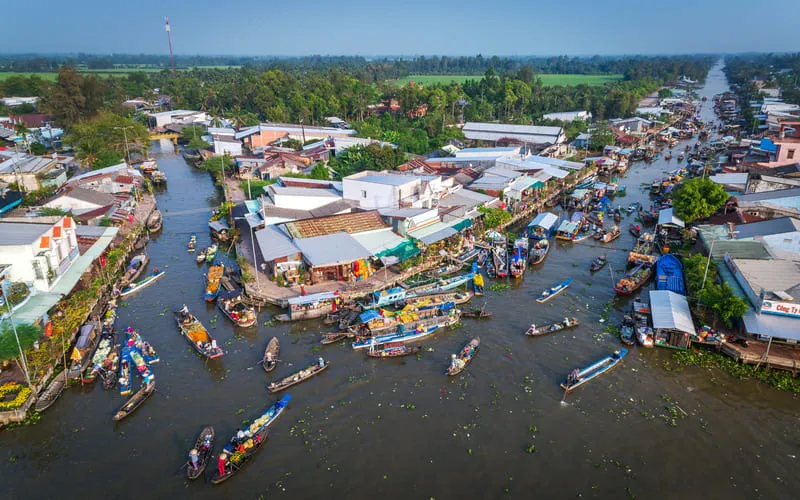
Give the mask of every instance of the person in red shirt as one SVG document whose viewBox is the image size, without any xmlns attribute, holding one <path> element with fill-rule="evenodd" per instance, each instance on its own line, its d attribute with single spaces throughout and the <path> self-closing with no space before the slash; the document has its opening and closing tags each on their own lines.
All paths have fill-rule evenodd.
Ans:
<svg viewBox="0 0 800 500">
<path fill-rule="evenodd" d="M 227 453 L 223 452 L 219 455 L 218 462 L 218 471 L 220 476 L 224 476 L 225 475 L 225 471 L 227 458 Z"/>
</svg>

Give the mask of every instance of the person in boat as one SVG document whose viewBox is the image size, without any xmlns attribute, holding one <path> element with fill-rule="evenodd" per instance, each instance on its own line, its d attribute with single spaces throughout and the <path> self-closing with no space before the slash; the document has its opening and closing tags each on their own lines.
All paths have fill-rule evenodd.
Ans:
<svg viewBox="0 0 800 500">
<path fill-rule="evenodd" d="M 465 362 L 461 359 L 455 354 L 451 354 L 451 371 L 459 370 L 459 369 L 463 368 Z"/>
<path fill-rule="evenodd" d="M 198 469 L 198 450 L 193 448 L 189 453 L 190 463 L 193 469 L 196 470 Z"/>
<path fill-rule="evenodd" d="M 227 458 L 228 458 L 227 453 L 223 451 L 219 456 L 218 461 L 218 472 L 220 476 L 224 476 L 226 472 Z"/>
<path fill-rule="evenodd" d="M 320 356 L 318 360 L 318 364 L 320 368 L 324 368 L 325 364 L 325 362 L 322 356 Z"/>
<path fill-rule="evenodd" d="M 568 317 L 565 317 L 563 323 L 565 327 L 571 326 L 570 325 L 570 321 Z"/>
<path fill-rule="evenodd" d="M 179 311 L 181 321 L 183 324 L 187 324 L 192 321 L 192 316 L 188 309 L 188 307 L 184 304 Z"/>
<path fill-rule="evenodd" d="M 271 365 L 273 361 L 272 358 L 272 352 L 267 352 L 265 356 L 265 362 L 267 365 Z"/>
<path fill-rule="evenodd" d="M 576 367 L 569 375 L 567 381 L 569 386 L 570 385 L 578 382 L 579 378 L 579 371 Z"/>
<path fill-rule="evenodd" d="M 211 351 L 214 352 L 219 349 L 218 348 L 217 343 L 215 339 L 212 339 L 209 345 L 210 345 Z"/>
<path fill-rule="evenodd" d="M 531 333 L 536 334 L 537 332 L 537 328 L 535 324 L 532 324 L 531 327 Z"/>
</svg>

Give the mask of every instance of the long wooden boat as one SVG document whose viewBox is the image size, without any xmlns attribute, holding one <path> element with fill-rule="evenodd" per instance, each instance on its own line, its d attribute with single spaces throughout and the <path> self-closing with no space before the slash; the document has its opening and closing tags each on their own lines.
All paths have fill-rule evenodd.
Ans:
<svg viewBox="0 0 800 500">
<path fill-rule="evenodd" d="M 455 376 L 462 372 L 475 356 L 477 354 L 477 350 L 480 344 L 480 338 L 476 337 L 468 342 L 459 352 L 458 354 L 452 354 L 451 364 L 447 367 L 446 372 L 448 376 Z"/>
<path fill-rule="evenodd" d="M 190 457 L 194 451 L 198 457 L 198 463 L 196 469 L 192 464 L 191 460 L 188 462 L 186 471 L 187 479 L 194 480 L 200 477 L 206 469 L 209 462 L 213 455 L 213 450 L 215 442 L 215 432 L 213 426 L 208 426 L 203 429 L 196 440 L 194 447 L 190 452 Z"/>
<path fill-rule="evenodd" d="M 265 372 L 269 372 L 275 369 L 280 355 L 280 344 L 277 337 L 272 337 L 268 343 L 265 349 L 261 364 Z"/>
<path fill-rule="evenodd" d="M 120 297 L 125 297 L 134 293 L 152 284 L 165 274 L 165 271 L 161 271 L 154 269 L 152 273 L 143 279 L 137 282 L 130 284 L 123 289 L 120 294 Z"/>
<path fill-rule="evenodd" d="M 63 372 L 56 375 L 38 397 L 34 406 L 35 411 L 39 412 L 43 412 L 53 405 L 63 391 L 67 384 L 66 374 Z"/>
<path fill-rule="evenodd" d="M 224 274 L 224 264 L 219 263 L 211 266 L 207 276 L 207 283 L 204 294 L 204 299 L 208 302 L 214 301 L 219 293 L 221 280 Z"/>
<path fill-rule="evenodd" d="M 531 265 L 536 265 L 542 263 L 547 256 L 551 247 L 550 241 L 547 239 L 538 239 L 534 244 L 530 252 L 530 257 Z"/>
<path fill-rule="evenodd" d="M 206 251 L 206 261 L 209 263 L 213 263 L 217 253 L 218 247 L 219 246 L 215 243 L 214 243 L 208 247 Z"/>
<path fill-rule="evenodd" d="M 485 291 L 485 284 L 483 276 L 480 272 L 476 272 L 473 281 L 473 289 L 475 296 L 483 296 Z"/>
<path fill-rule="evenodd" d="M 449 313 L 409 323 L 407 328 L 405 324 L 393 325 L 390 333 L 357 339 L 352 345 L 354 350 L 363 348 L 367 348 L 373 345 L 377 346 L 388 343 L 395 342 L 411 342 L 419 340 L 432 334 L 442 327 L 450 326 L 456 323 L 460 320 L 460 311 L 454 310 Z"/>
<path fill-rule="evenodd" d="M 620 363 L 628 352 L 624 347 L 610 356 L 606 357 L 584 369 L 576 369 L 568 376 L 566 381 L 560 384 L 565 391 L 569 392 L 610 370 Z"/>
<path fill-rule="evenodd" d="M 600 241 L 604 244 L 609 243 L 617 239 L 621 236 L 621 231 L 616 227 L 611 231 L 607 232 L 601 237 Z"/>
<path fill-rule="evenodd" d="M 580 325 L 580 323 L 578 319 L 574 317 L 570 318 L 565 317 L 563 321 L 555 323 L 540 325 L 538 326 L 533 323 L 525 333 L 528 336 L 543 336 L 564 330 L 574 328 Z"/>
<path fill-rule="evenodd" d="M 119 344 L 115 344 L 109 354 L 103 362 L 101 367 L 98 373 L 102 380 L 103 389 L 110 390 L 114 388 L 117 382 L 117 373 L 120 361 L 120 348 Z"/>
<path fill-rule="evenodd" d="M 155 383 L 153 382 L 145 385 L 138 391 L 127 401 L 123 404 L 113 417 L 113 421 L 120 421 L 129 416 L 145 402 L 155 391 Z"/>
<path fill-rule="evenodd" d="M 256 325 L 257 321 L 257 315 L 255 309 L 244 304 L 241 299 L 241 292 L 236 291 L 234 292 L 223 292 L 220 298 L 217 302 L 219 308 L 228 319 L 241 328 L 248 328 Z"/>
<path fill-rule="evenodd" d="M 323 345 L 327 345 L 331 344 L 347 339 L 356 337 L 354 333 L 347 331 L 342 331 L 338 332 L 334 332 L 328 333 L 323 334 L 320 343 Z"/>
<path fill-rule="evenodd" d="M 634 345 L 636 341 L 635 340 L 635 324 L 633 320 L 630 316 L 626 315 L 623 320 L 620 330 L 620 338 L 621 342 L 627 345 Z"/>
<path fill-rule="evenodd" d="M 604 254 L 594 259 L 590 266 L 590 270 L 591 272 L 595 272 L 603 268 L 607 263 L 607 258 Z"/>
<path fill-rule="evenodd" d="M 146 228 L 151 232 L 156 232 L 162 229 L 163 221 L 163 214 L 158 210 L 156 210 L 151 213 L 146 222 Z"/>
<path fill-rule="evenodd" d="M 618 282 L 614 289 L 617 294 L 622 295 L 629 295 L 635 292 L 645 284 L 653 274 L 653 267 L 645 264 L 640 264 L 629 272 L 623 277 Z"/>
<path fill-rule="evenodd" d="M 218 468 L 214 472 L 211 479 L 212 484 L 220 484 L 234 475 L 245 465 L 266 442 L 269 432 L 269 427 L 283 412 L 291 399 L 291 395 L 287 394 L 268 409 L 264 414 L 253 421 L 247 429 L 243 431 L 244 437 L 240 439 L 239 435 L 234 435 L 228 444 L 226 444 L 219 458 L 223 464 L 222 470 Z"/>
<path fill-rule="evenodd" d="M 575 235 L 572 239 L 573 243 L 581 242 L 592 237 L 594 233 L 589 225 L 584 223 L 583 225 Z"/>
<path fill-rule="evenodd" d="M 461 310 L 461 315 L 464 317 L 477 318 L 481 319 L 486 318 L 492 318 L 492 311 L 486 311 L 485 305 L 479 308 L 475 307 Z"/>
<path fill-rule="evenodd" d="M 638 239 L 640 237 L 641 231 L 641 225 L 635 224 L 630 224 L 629 227 L 629 231 L 632 235 Z"/>
<path fill-rule="evenodd" d="M 498 246 L 493 249 L 492 254 L 492 258 L 494 263 L 496 276 L 499 277 L 504 277 L 508 276 L 508 253 L 507 249 L 503 246 Z"/>
<path fill-rule="evenodd" d="M 641 222 L 645 224 L 651 224 L 656 222 L 658 217 L 657 213 L 650 211 L 645 211 L 640 208 L 638 215 Z"/>
<path fill-rule="evenodd" d="M 192 232 L 194 233 L 191 233 L 190 237 L 187 243 L 187 252 L 192 253 L 194 253 L 196 249 L 196 233 Z"/>
<path fill-rule="evenodd" d="M 201 264 L 206 261 L 207 249 L 205 248 L 199 252 L 197 252 L 196 259 L 196 263 Z"/>
<path fill-rule="evenodd" d="M 104 328 L 96 348 L 93 353 L 81 379 L 81 383 L 89 383 L 93 382 L 98 374 L 104 370 L 105 363 L 113 351 L 115 338 L 113 331 L 105 330 Z"/>
<path fill-rule="evenodd" d="M 67 375 L 68 379 L 79 379 L 88 366 L 94 351 L 99 342 L 100 333 L 98 330 L 99 324 L 95 322 L 91 322 L 81 326 L 78 338 L 70 356 L 70 360 Z"/>
<path fill-rule="evenodd" d="M 541 303 L 545 303 L 560 294 L 564 292 L 569 286 L 574 278 L 570 278 L 548 289 L 544 290 L 536 300 L 536 302 Z"/>
<path fill-rule="evenodd" d="M 184 306 L 175 315 L 176 322 L 182 335 L 192 346 L 198 354 L 208 359 L 214 359 L 224 355 L 223 350 L 217 345 L 216 341 L 200 321 Z"/>
<path fill-rule="evenodd" d="M 420 346 L 409 346 L 402 342 L 395 342 L 391 343 L 383 344 L 382 349 L 375 349 L 373 345 L 367 352 L 368 357 L 381 358 L 387 358 L 400 357 L 417 354 L 422 351 Z"/>
<path fill-rule="evenodd" d="M 330 362 L 321 359 L 320 357 L 321 363 L 317 362 L 301 370 L 278 381 L 271 382 L 266 388 L 272 393 L 277 393 L 299 383 L 303 382 L 325 370 L 329 366 Z"/>
<path fill-rule="evenodd" d="M 581 212 L 575 212 L 569 221 L 565 220 L 558 227 L 555 238 L 568 241 L 574 241 L 574 239 L 578 234 L 582 227 L 585 221 L 585 215 Z"/>
<path fill-rule="evenodd" d="M 510 260 L 510 270 L 512 277 L 519 278 L 524 275 L 527 263 L 529 246 L 527 238 L 518 238 L 514 244 L 514 250 Z"/>
<path fill-rule="evenodd" d="M 146 268 L 150 258 L 144 252 L 133 257 L 128 265 L 124 274 L 120 281 L 124 286 L 134 281 L 139 278 Z"/>
</svg>

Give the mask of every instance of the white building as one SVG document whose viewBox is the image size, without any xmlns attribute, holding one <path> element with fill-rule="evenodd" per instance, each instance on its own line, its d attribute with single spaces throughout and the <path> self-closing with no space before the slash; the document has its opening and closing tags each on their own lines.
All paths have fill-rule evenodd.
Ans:
<svg viewBox="0 0 800 500">
<path fill-rule="evenodd" d="M 497 123 L 467 122 L 462 130 L 466 139 L 498 142 L 499 141 L 516 141 L 531 145 L 552 145 L 566 142 L 566 136 L 563 127 L 521 125 L 503 124 Z"/>
<path fill-rule="evenodd" d="M 32 156 L 25 153 L 10 151 L 0 151 L 0 181 L 8 184 L 15 183 L 22 186 L 27 191 L 34 191 L 46 187 L 60 187 L 67 179 L 66 170 L 62 168 L 58 160 L 47 156 Z"/>
<path fill-rule="evenodd" d="M 0 98 L 0 102 L 9 108 L 26 104 L 30 104 L 34 106 L 38 103 L 39 97 L 4 97 Z"/>
<path fill-rule="evenodd" d="M 343 195 L 345 199 L 358 201 L 361 209 L 396 208 L 431 208 L 437 205 L 439 199 L 448 189 L 440 176 L 416 176 L 367 171 L 363 171 L 347 177 L 343 179 Z"/>
<path fill-rule="evenodd" d="M 150 120 L 150 124 L 155 128 L 162 129 L 168 125 L 175 124 L 189 125 L 196 122 L 201 122 L 207 119 L 208 115 L 204 112 L 200 111 L 186 110 L 173 110 L 154 113 L 148 113 Z"/>
<path fill-rule="evenodd" d="M 220 156 L 225 155 L 234 156 L 238 156 L 242 155 L 242 144 L 241 140 L 235 138 L 236 132 L 233 128 L 221 127 L 217 128 L 209 127 L 208 132 L 212 139 L 214 151 L 214 155 Z"/>
<path fill-rule="evenodd" d="M 591 121 L 592 117 L 592 113 L 588 111 L 571 111 L 567 112 L 559 112 L 544 114 L 543 118 L 547 120 L 554 120 L 563 122 L 568 123 L 576 120 L 587 121 Z"/>
<path fill-rule="evenodd" d="M 109 207 L 114 205 L 115 199 L 112 195 L 98 191 L 81 188 L 75 188 L 57 197 L 43 205 L 44 207 L 57 208 L 66 211 L 71 211 L 74 215 L 78 215 L 105 207 Z"/>
<path fill-rule="evenodd" d="M 57 216 L 36 218 L 34 222 L 22 219 L 4 219 L 0 224 L 0 264 L 10 264 L 9 277 L 11 281 L 32 283 L 35 288 L 44 292 L 49 292 L 59 279 L 79 256 L 78 244 L 75 232 L 75 223 L 72 218 Z"/>
<path fill-rule="evenodd" d="M 265 202 L 279 208 L 308 211 L 321 207 L 342 199 L 342 194 L 334 188 L 287 187 L 273 184 L 265 187 L 264 190 L 267 197 Z"/>
</svg>

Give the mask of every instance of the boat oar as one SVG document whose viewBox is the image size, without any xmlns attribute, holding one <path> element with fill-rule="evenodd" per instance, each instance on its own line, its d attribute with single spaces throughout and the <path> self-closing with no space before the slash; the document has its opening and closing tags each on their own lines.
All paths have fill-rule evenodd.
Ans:
<svg viewBox="0 0 800 500">
<path fill-rule="evenodd" d="M 189 461 L 186 461 L 172 474 L 173 476 L 177 474 L 179 472 L 185 467 L 189 465 Z"/>
</svg>

